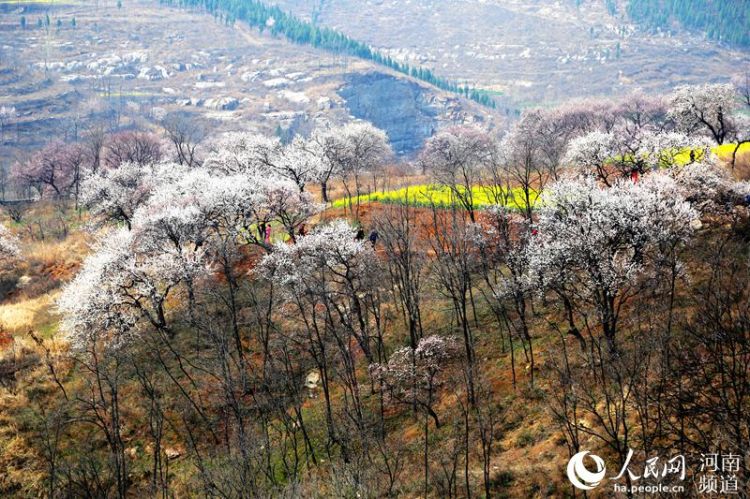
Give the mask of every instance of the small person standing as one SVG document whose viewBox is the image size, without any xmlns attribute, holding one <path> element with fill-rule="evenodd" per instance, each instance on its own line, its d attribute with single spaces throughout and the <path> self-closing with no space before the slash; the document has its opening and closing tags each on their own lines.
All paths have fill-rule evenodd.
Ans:
<svg viewBox="0 0 750 499">
<path fill-rule="evenodd" d="M 356 234 L 355 239 L 358 241 L 360 241 L 364 240 L 365 236 L 365 233 L 361 226 L 359 227 Z"/>
<path fill-rule="evenodd" d="M 265 238 L 264 240 L 266 244 L 270 244 L 271 240 L 271 237 L 272 229 L 270 225 L 267 225 L 265 229 Z"/>
<path fill-rule="evenodd" d="M 379 235 L 377 231 L 376 230 L 372 230 L 369 236 L 369 240 L 374 248 L 377 242 Z"/>
</svg>

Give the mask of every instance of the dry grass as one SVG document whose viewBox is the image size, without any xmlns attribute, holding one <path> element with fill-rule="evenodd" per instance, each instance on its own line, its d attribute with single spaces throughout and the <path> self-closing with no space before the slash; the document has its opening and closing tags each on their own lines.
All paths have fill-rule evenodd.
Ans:
<svg viewBox="0 0 750 499">
<path fill-rule="evenodd" d="M 39 203 L 28 210 L 20 224 L 13 224 L 8 220 L 3 220 L 20 239 L 22 257 L 7 273 L 7 279 L 11 284 L 11 288 L 0 304 L 0 327 L 16 339 L 23 337 L 31 330 L 47 338 L 54 337 L 59 319 L 56 313 L 55 302 L 59 295 L 61 286 L 73 278 L 89 250 L 90 234 L 77 228 L 86 220 L 80 218 L 71 210 L 62 210 L 56 203 Z"/>
<path fill-rule="evenodd" d="M 56 329 L 57 318 L 54 308 L 54 304 L 60 292 L 56 291 L 51 293 L 47 293 L 38 297 L 0 305 L 0 325 L 7 331 L 16 336 L 25 334 L 30 330 L 39 331 L 45 336 L 50 336 Z"/>
<path fill-rule="evenodd" d="M 736 158 L 734 170 L 734 174 L 738 179 L 745 180 L 750 180 L 750 146 L 748 149 L 738 153 Z"/>
</svg>

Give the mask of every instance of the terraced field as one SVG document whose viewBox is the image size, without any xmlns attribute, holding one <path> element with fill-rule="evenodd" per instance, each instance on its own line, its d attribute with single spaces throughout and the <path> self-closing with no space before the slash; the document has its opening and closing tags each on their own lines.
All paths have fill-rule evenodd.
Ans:
<svg viewBox="0 0 750 499">
<path fill-rule="evenodd" d="M 278 5 L 322 26 L 331 27 L 370 44 L 403 61 L 428 67 L 449 78 L 465 80 L 483 88 L 498 90 L 511 97 L 516 104 L 548 104 L 577 96 L 621 94 L 638 89 L 649 91 L 666 91 L 678 84 L 725 80 L 750 63 L 749 52 L 730 48 L 705 38 L 702 34 L 681 31 L 656 33 L 642 30 L 626 18 L 624 0 L 612 2 L 616 12 L 610 12 L 603 0 L 460 0 L 450 1 L 428 0 L 277 0 Z"/>
</svg>

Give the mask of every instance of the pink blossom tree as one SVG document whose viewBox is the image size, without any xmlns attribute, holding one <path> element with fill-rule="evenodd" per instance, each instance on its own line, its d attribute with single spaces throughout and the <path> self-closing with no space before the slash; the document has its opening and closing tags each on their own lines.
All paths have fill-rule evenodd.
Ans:
<svg viewBox="0 0 750 499">
<path fill-rule="evenodd" d="M 440 376 L 446 370 L 450 361 L 461 355 L 461 350 L 455 339 L 434 335 L 421 338 L 416 348 L 406 347 L 396 350 L 389 358 L 386 364 L 370 364 L 369 371 L 371 376 L 382 384 L 392 401 L 409 406 L 415 406 L 432 418 L 436 427 L 440 428 L 440 420 L 433 407 L 436 391 L 443 382 Z"/>
<path fill-rule="evenodd" d="M 441 424 L 439 417 L 434 408 L 436 392 L 445 382 L 443 376 L 451 361 L 460 355 L 460 349 L 454 339 L 435 335 L 421 338 L 416 348 L 404 347 L 394 352 L 385 364 L 372 364 L 369 368 L 370 376 L 383 387 L 390 401 L 409 406 L 425 415 L 424 426 L 424 486 L 426 491 L 429 481 L 429 417 L 433 420 L 436 428 L 440 428 Z"/>
<path fill-rule="evenodd" d="M 80 183 L 87 170 L 88 157 L 84 148 L 77 144 L 65 144 L 61 142 L 52 142 L 30 157 L 27 161 L 14 164 L 12 168 L 11 175 L 22 187 L 33 188 L 42 196 L 46 193 L 50 193 L 58 199 L 71 194 L 77 198 Z"/>
</svg>

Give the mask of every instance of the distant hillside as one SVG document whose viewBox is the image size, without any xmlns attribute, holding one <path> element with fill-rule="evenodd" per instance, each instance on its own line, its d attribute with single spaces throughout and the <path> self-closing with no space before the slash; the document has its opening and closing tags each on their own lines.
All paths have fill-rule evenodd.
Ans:
<svg viewBox="0 0 750 499">
<path fill-rule="evenodd" d="M 457 83 L 436 75 L 432 70 L 398 61 L 374 49 L 367 44 L 346 35 L 334 29 L 317 27 L 314 23 L 303 20 L 277 6 L 271 6 L 259 1 L 213 0 L 185 0 L 177 3 L 172 0 L 162 0 L 167 5 L 200 6 L 216 16 L 222 18 L 229 24 L 238 19 L 263 32 L 267 30 L 276 35 L 282 35 L 294 43 L 308 45 L 335 53 L 354 56 L 373 61 L 404 74 L 431 84 L 443 90 L 462 95 L 488 107 L 495 108 L 496 104 L 489 93 Z"/>
<path fill-rule="evenodd" d="M 504 106 L 503 98 L 518 106 L 546 104 L 564 101 L 572 97 L 605 96 L 628 93 L 638 89 L 650 92 L 665 92 L 677 85 L 726 80 L 750 64 L 750 56 L 744 46 L 719 44 L 713 39 L 681 28 L 680 18 L 670 29 L 655 30 L 629 18 L 626 0 L 457 0 L 453 1 L 417 0 L 381 0 L 364 2 L 359 0 L 274 0 L 280 8 L 320 28 L 329 28 L 362 42 L 400 63 L 425 68 L 449 80 L 503 94 L 497 105 Z M 721 20 L 713 37 L 728 41 L 733 36 L 747 33 L 746 16 L 734 10 L 747 10 L 748 1 L 712 1 L 706 12 L 716 11 Z M 633 0 L 634 13 L 641 6 L 666 4 L 695 5 L 708 3 L 700 0 L 685 1 Z M 730 6 L 744 4 L 742 9 Z"/>
<path fill-rule="evenodd" d="M 708 38 L 744 47 L 750 47 L 750 2 L 744 1 L 718 0 L 630 0 L 627 7 L 627 13 L 633 21 L 650 28 L 658 28 L 669 31 L 676 23 L 685 28 L 705 32 Z"/>
<path fill-rule="evenodd" d="M 440 128 L 466 122 L 484 122 L 488 127 L 499 114 L 494 110 L 360 58 L 342 55 L 306 44 L 291 44 L 286 37 L 269 35 L 270 28 L 261 33 L 242 22 L 216 22 L 202 9 L 172 9 L 153 0 L 125 0 L 130 8 L 118 8 L 115 2 L 100 5 L 57 2 L 47 9 L 53 26 L 59 20 L 62 27 L 48 30 L 44 26 L 44 12 L 39 4 L 18 7 L 19 12 L 0 14 L 0 150 L 0 186 L 6 169 L 17 159 L 43 146 L 52 136 L 64 141 L 85 140 L 91 129 L 157 128 L 166 115 L 179 116 L 198 124 L 211 135 L 240 130 L 261 131 L 287 139 L 297 134 L 307 134 L 312 127 L 347 122 L 352 116 L 376 123 L 388 133 L 396 152 L 407 153 L 421 148 L 424 139 Z M 49 40 L 43 50 L 40 40 Z"/>
</svg>

